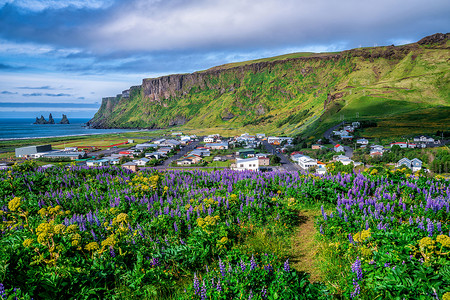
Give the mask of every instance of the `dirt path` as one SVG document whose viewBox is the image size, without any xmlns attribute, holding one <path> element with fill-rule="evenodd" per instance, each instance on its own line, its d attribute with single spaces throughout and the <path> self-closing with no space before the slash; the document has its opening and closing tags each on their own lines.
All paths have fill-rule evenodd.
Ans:
<svg viewBox="0 0 450 300">
<path fill-rule="evenodd" d="M 310 281 L 312 282 L 321 280 L 321 276 L 316 257 L 317 243 L 314 237 L 316 234 L 316 230 L 314 226 L 314 220 L 316 216 L 320 215 L 320 211 L 310 210 L 302 210 L 299 215 L 300 221 L 299 227 L 297 229 L 292 240 L 291 257 L 291 265 L 297 270 L 306 272 L 311 274 Z"/>
</svg>

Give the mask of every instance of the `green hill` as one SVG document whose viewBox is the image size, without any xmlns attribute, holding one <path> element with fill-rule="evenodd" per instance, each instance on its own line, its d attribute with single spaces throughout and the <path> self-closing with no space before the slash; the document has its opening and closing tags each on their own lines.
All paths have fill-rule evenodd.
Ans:
<svg viewBox="0 0 450 300">
<path fill-rule="evenodd" d="M 423 132 L 425 128 L 431 132 L 450 128 L 450 34 L 435 34 L 410 45 L 355 49 L 336 53 L 296 53 L 270 58 L 238 63 L 227 64 L 191 74 L 178 74 L 143 80 L 142 85 L 133 87 L 126 93 L 103 99 L 101 107 L 89 124 L 98 128 L 116 127 L 123 128 L 160 128 L 181 125 L 185 128 L 242 128 L 249 132 L 263 131 L 274 134 L 319 133 L 341 120 L 376 120 L 379 126 L 372 131 L 365 132 L 375 136 L 381 132 L 399 135 Z"/>
</svg>

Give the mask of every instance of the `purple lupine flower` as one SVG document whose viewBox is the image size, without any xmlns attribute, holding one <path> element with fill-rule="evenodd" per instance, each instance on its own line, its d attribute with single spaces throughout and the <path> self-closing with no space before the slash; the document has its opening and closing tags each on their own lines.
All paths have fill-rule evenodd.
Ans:
<svg viewBox="0 0 450 300">
<path fill-rule="evenodd" d="M 240 265 L 241 268 L 243 272 L 244 270 L 245 272 L 246 268 L 245 263 L 244 263 L 242 259 L 241 258 Z"/>
<path fill-rule="evenodd" d="M 250 270 L 254 270 L 257 266 L 256 262 L 253 256 L 253 254 L 250 261 Z"/>
<path fill-rule="evenodd" d="M 268 298 L 267 297 L 267 290 L 264 286 L 261 291 L 261 297 L 264 299 Z"/>
<path fill-rule="evenodd" d="M 361 261 L 358 256 L 356 260 L 354 263 L 353 263 L 351 268 L 354 273 L 356 274 L 357 278 L 358 281 L 362 280 L 363 275 L 361 267 Z"/>
<path fill-rule="evenodd" d="M 441 227 L 441 223 L 439 220 L 436 225 L 437 231 L 442 232 Z"/>
<path fill-rule="evenodd" d="M 3 296 L 5 293 L 5 289 L 3 284 L 1 282 L 0 284 L 0 297 L 3 298 Z"/>
<path fill-rule="evenodd" d="M 222 277 L 225 277 L 225 266 L 221 259 L 219 257 L 219 266 Z"/>
<path fill-rule="evenodd" d="M 251 300 L 253 298 L 253 294 L 252 290 L 250 290 L 249 295 L 249 296 L 248 300 Z"/>
<path fill-rule="evenodd" d="M 322 215 L 325 221 L 327 221 L 327 215 L 325 211 L 324 212 L 324 208 L 322 204 L 321 209 Z"/>
<path fill-rule="evenodd" d="M 322 234 L 324 234 L 323 227 L 321 224 L 319 230 L 320 234 L 324 235 Z"/>
<path fill-rule="evenodd" d="M 427 224 L 427 228 L 428 236 L 431 237 L 433 236 L 434 226 L 433 222 L 430 220 L 428 220 Z"/>
<path fill-rule="evenodd" d="M 194 289 L 194 293 L 195 295 L 199 295 L 200 293 L 200 282 L 196 275 L 196 273 L 194 273 L 193 285 Z"/>
<path fill-rule="evenodd" d="M 174 227 L 175 232 L 179 231 L 178 230 L 178 226 L 177 228 L 176 220 L 173 225 Z"/>
<path fill-rule="evenodd" d="M 216 286 L 216 290 L 219 292 L 223 291 L 222 290 L 220 279 L 219 279 Z"/>
<path fill-rule="evenodd" d="M 114 257 L 116 256 L 114 250 L 112 246 L 110 246 L 110 255 L 112 258 L 116 258 Z"/>
<path fill-rule="evenodd" d="M 289 259 L 287 259 L 284 264 L 284 271 L 288 273 L 290 272 Z"/>
<path fill-rule="evenodd" d="M 390 267 L 390 263 L 386 262 L 384 265 L 385 268 Z"/>
<path fill-rule="evenodd" d="M 207 297 L 207 291 L 204 280 L 200 291 L 200 296 L 202 300 L 205 300 Z"/>
<path fill-rule="evenodd" d="M 348 235 L 349 242 L 352 244 L 354 244 L 354 240 L 352 235 L 350 232 Z"/>
<path fill-rule="evenodd" d="M 360 287 L 358 282 L 354 279 L 353 280 L 354 291 L 353 291 L 350 296 L 351 298 L 355 298 L 356 296 L 360 294 Z"/>
</svg>

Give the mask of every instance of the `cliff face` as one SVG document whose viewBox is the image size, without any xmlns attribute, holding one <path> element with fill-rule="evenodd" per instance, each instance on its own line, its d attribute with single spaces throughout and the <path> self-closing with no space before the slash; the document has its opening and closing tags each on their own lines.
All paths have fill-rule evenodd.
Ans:
<svg viewBox="0 0 450 300">
<path fill-rule="evenodd" d="M 448 106 L 448 66 L 449 34 L 438 34 L 423 39 L 418 43 L 398 47 L 392 46 L 349 50 L 332 54 L 311 54 L 272 60 L 224 65 L 200 72 L 189 74 L 178 74 L 143 80 L 142 85 L 133 87 L 114 97 L 103 98 L 101 107 L 89 124 L 98 128 L 116 127 L 127 128 L 153 128 L 187 124 L 191 126 L 213 127 L 218 126 L 257 126 L 271 129 L 282 128 L 289 130 L 304 126 L 313 119 L 321 116 L 325 117 L 333 102 L 340 101 L 348 104 L 355 101 L 354 106 L 366 104 L 368 97 L 381 98 L 394 101 L 405 100 L 404 89 L 410 90 L 409 99 L 421 98 L 420 93 L 427 88 L 432 91 L 429 102 L 433 102 L 444 95 L 444 99 L 440 103 Z M 308 109 L 307 119 L 292 118 L 295 114 Z"/>
</svg>

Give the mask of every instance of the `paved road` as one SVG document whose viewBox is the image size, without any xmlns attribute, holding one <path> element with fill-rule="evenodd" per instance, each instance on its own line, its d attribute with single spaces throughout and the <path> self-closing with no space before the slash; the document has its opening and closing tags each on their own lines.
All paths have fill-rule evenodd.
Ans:
<svg viewBox="0 0 450 300">
<path fill-rule="evenodd" d="M 285 155 L 281 153 L 277 153 L 275 148 L 266 141 L 262 141 L 262 142 L 268 153 L 276 155 L 280 158 L 281 162 L 281 168 L 282 168 L 287 171 L 296 172 L 302 169 L 296 164 L 290 161 Z"/>
<path fill-rule="evenodd" d="M 110 156 L 112 154 L 117 153 L 121 151 L 127 150 L 129 148 L 110 148 L 109 150 L 107 149 L 89 153 L 88 156 L 92 156 L 97 157 L 103 154 L 105 156 Z"/>
<path fill-rule="evenodd" d="M 162 165 L 159 165 L 155 167 L 158 169 L 165 169 L 169 167 L 170 163 L 180 158 L 186 154 L 187 154 L 187 152 L 191 151 L 196 148 L 197 144 L 198 146 L 199 141 L 195 141 L 190 144 L 186 146 L 182 147 L 182 148 L 178 153 L 171 157 L 170 157 L 164 161 Z"/>
<path fill-rule="evenodd" d="M 337 130 L 340 126 L 344 125 L 344 122 L 342 122 L 330 128 L 324 133 L 324 137 L 327 139 L 334 145 L 338 144 L 338 142 L 333 139 L 333 131 Z M 343 146 L 345 151 L 345 155 L 350 158 L 352 158 L 353 154 L 353 149 L 352 147 L 341 145 Z"/>
</svg>

